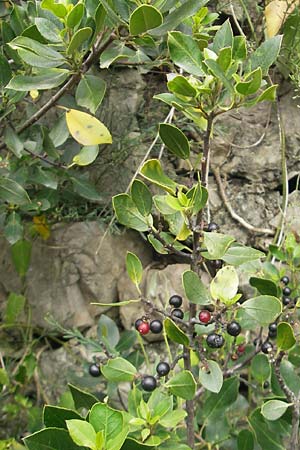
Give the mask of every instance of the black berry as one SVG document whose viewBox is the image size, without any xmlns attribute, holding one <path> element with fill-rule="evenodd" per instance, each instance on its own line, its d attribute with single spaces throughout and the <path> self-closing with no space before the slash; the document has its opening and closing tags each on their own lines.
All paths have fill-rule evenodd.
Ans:
<svg viewBox="0 0 300 450">
<path fill-rule="evenodd" d="M 268 341 L 264 342 L 261 346 L 261 351 L 266 354 L 269 354 L 273 349 L 273 345 Z"/>
<path fill-rule="evenodd" d="M 205 324 L 209 322 L 211 319 L 211 314 L 210 312 L 206 310 L 201 310 L 199 314 L 199 318 L 200 322 L 205 323 Z"/>
<path fill-rule="evenodd" d="M 143 323 L 143 320 L 140 318 L 136 320 L 134 325 L 136 330 L 138 330 L 139 326 Z"/>
<path fill-rule="evenodd" d="M 101 373 L 99 365 L 95 364 L 91 364 L 89 367 L 89 374 L 94 377 L 98 377 L 102 374 Z"/>
<path fill-rule="evenodd" d="M 156 370 L 159 376 L 167 376 L 170 371 L 170 367 L 168 363 L 164 362 L 161 362 L 157 365 Z"/>
<path fill-rule="evenodd" d="M 235 321 L 233 321 L 227 325 L 227 330 L 228 334 L 235 337 L 239 335 L 241 331 L 241 327 L 239 323 Z"/>
<path fill-rule="evenodd" d="M 220 269 L 222 267 L 223 263 L 223 261 L 218 259 L 219 260 L 213 260 L 212 262 L 215 269 Z"/>
<path fill-rule="evenodd" d="M 264 389 L 268 389 L 270 385 L 268 381 L 266 381 L 263 383 L 263 387 Z"/>
<path fill-rule="evenodd" d="M 212 348 L 220 348 L 224 345 L 225 341 L 222 335 L 220 335 L 215 333 L 211 333 L 207 336 L 206 341 L 208 346 Z"/>
<path fill-rule="evenodd" d="M 157 382 L 155 378 L 153 376 L 147 375 L 148 376 L 144 376 L 141 382 L 142 389 L 148 392 L 152 392 L 156 387 L 157 386 Z"/>
<path fill-rule="evenodd" d="M 270 339 L 275 339 L 277 336 L 277 330 L 273 331 L 270 331 L 269 329 L 268 336 Z"/>
<path fill-rule="evenodd" d="M 287 306 L 288 305 L 291 303 L 291 299 L 288 297 L 283 297 L 282 301 L 283 305 Z"/>
<path fill-rule="evenodd" d="M 288 276 L 284 276 L 281 278 L 281 282 L 286 285 L 288 284 L 290 280 Z"/>
<path fill-rule="evenodd" d="M 139 325 L 138 330 L 141 335 L 145 335 L 149 333 L 150 329 L 150 326 L 148 322 L 142 321 L 143 322 Z"/>
<path fill-rule="evenodd" d="M 163 325 L 161 321 L 159 320 L 154 320 L 150 322 L 150 329 L 152 333 L 157 334 L 161 333 L 163 328 Z"/>
<path fill-rule="evenodd" d="M 179 319 L 183 319 L 184 316 L 184 312 L 180 309 L 177 308 L 173 309 L 171 313 L 172 317 L 179 318 Z"/>
<path fill-rule="evenodd" d="M 214 222 L 210 222 L 207 227 L 207 231 L 210 232 L 217 231 L 219 228 L 218 224 L 217 224 Z"/>
<path fill-rule="evenodd" d="M 182 304 L 183 301 L 181 296 L 174 294 L 176 295 L 172 295 L 169 300 L 169 304 L 175 308 L 180 308 Z"/>
<path fill-rule="evenodd" d="M 276 332 L 277 330 L 277 323 L 274 322 L 274 323 L 269 324 L 269 328 L 268 326 L 270 332 Z"/>
<path fill-rule="evenodd" d="M 285 286 L 282 291 L 283 295 L 288 297 L 291 293 L 291 289 L 287 286 Z"/>
</svg>

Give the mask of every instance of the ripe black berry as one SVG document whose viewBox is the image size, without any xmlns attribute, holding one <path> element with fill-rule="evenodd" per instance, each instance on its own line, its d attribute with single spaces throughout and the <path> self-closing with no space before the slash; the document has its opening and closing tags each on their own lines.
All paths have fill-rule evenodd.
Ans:
<svg viewBox="0 0 300 450">
<path fill-rule="evenodd" d="M 281 278 L 281 282 L 285 284 L 286 286 L 288 284 L 290 280 L 288 276 L 284 276 Z"/>
<path fill-rule="evenodd" d="M 270 323 L 268 329 L 269 327 L 269 331 L 274 332 L 278 331 L 277 330 L 277 323 L 273 322 L 275 323 Z"/>
<path fill-rule="evenodd" d="M 156 387 L 157 386 L 157 382 L 155 378 L 153 376 L 147 375 L 145 376 L 144 376 L 141 382 L 142 389 L 148 392 L 152 392 Z"/>
<path fill-rule="evenodd" d="M 136 320 L 134 325 L 136 330 L 138 330 L 139 326 L 143 323 L 143 320 L 140 318 Z"/>
<path fill-rule="evenodd" d="M 169 300 L 169 304 L 175 308 L 180 308 L 182 304 L 183 301 L 181 296 L 174 294 L 176 295 L 172 295 Z"/>
<path fill-rule="evenodd" d="M 170 367 L 168 363 L 164 362 L 161 362 L 157 365 L 156 370 L 159 376 L 166 376 L 170 371 Z"/>
<path fill-rule="evenodd" d="M 283 305 L 287 306 L 288 305 L 291 303 L 291 299 L 288 297 L 283 297 L 282 301 Z"/>
<path fill-rule="evenodd" d="M 94 377 L 98 377 L 102 374 L 101 373 L 99 365 L 95 364 L 91 364 L 89 367 L 89 374 Z"/>
<path fill-rule="evenodd" d="M 150 326 L 148 322 L 142 321 L 143 322 L 139 325 L 138 330 L 141 335 L 145 335 L 149 333 L 150 329 Z"/>
<path fill-rule="evenodd" d="M 264 389 L 268 389 L 270 385 L 268 381 L 266 381 L 263 383 L 263 387 Z"/>
<path fill-rule="evenodd" d="M 154 320 L 150 322 L 150 329 L 152 333 L 157 334 L 161 333 L 162 329 L 163 329 L 163 325 L 161 321 L 159 320 Z"/>
<path fill-rule="evenodd" d="M 275 339 L 277 336 L 277 330 L 273 331 L 270 331 L 269 329 L 268 336 L 270 339 Z"/>
<path fill-rule="evenodd" d="M 184 315 L 183 311 L 180 309 L 177 308 L 173 309 L 171 313 L 172 317 L 177 317 L 175 318 L 183 319 Z"/>
<path fill-rule="evenodd" d="M 220 269 L 222 267 L 223 263 L 223 261 L 218 259 L 217 260 L 213 260 L 212 262 L 215 269 Z"/>
<path fill-rule="evenodd" d="M 261 346 L 261 351 L 266 354 L 269 354 L 273 349 L 273 345 L 268 341 L 264 342 Z"/>
<path fill-rule="evenodd" d="M 224 345 L 225 341 L 222 335 L 220 335 L 215 333 L 211 333 L 207 336 L 206 341 L 208 346 L 212 348 L 220 348 Z"/>
<path fill-rule="evenodd" d="M 285 286 L 282 291 L 283 295 L 285 296 L 289 296 L 291 293 L 291 289 L 287 286 Z"/>
<path fill-rule="evenodd" d="M 235 321 L 233 321 L 227 325 L 227 330 L 228 334 L 235 337 L 239 335 L 241 331 L 241 327 L 239 323 Z"/>
<path fill-rule="evenodd" d="M 207 231 L 210 232 L 217 231 L 219 228 L 218 224 L 217 224 L 214 222 L 210 222 L 207 227 Z"/>
<path fill-rule="evenodd" d="M 201 310 L 199 314 L 199 318 L 200 322 L 207 324 L 211 319 L 211 314 L 210 312 L 206 310 Z"/>
</svg>

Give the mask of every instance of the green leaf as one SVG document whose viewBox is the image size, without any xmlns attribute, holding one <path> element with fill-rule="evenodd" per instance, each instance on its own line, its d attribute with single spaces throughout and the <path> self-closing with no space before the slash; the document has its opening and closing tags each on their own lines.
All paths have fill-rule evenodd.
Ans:
<svg viewBox="0 0 300 450">
<path fill-rule="evenodd" d="M 177 410 L 170 411 L 170 412 L 166 414 L 159 420 L 159 424 L 164 427 L 169 428 L 175 428 L 178 424 L 183 423 L 184 420 L 187 415 L 186 411 L 177 409 Z"/>
<path fill-rule="evenodd" d="M 111 408 L 107 405 L 103 403 L 98 403 L 94 405 L 90 412 L 89 421 L 93 426 L 96 432 L 103 432 L 103 436 L 105 444 L 104 446 L 105 450 L 119 450 L 125 440 L 128 433 L 127 427 L 124 423 L 124 421 L 122 413 Z"/>
<path fill-rule="evenodd" d="M 164 319 L 164 328 L 168 338 L 174 342 L 187 346 L 189 345 L 189 340 L 185 333 L 169 318 Z"/>
<path fill-rule="evenodd" d="M 207 189 L 202 186 L 200 182 L 199 182 L 189 190 L 186 195 L 190 200 L 190 206 L 192 206 L 192 208 L 193 214 L 197 214 L 206 204 L 208 199 L 208 193 Z"/>
<path fill-rule="evenodd" d="M 58 118 L 56 122 L 54 122 L 54 123 L 51 130 L 49 134 L 49 138 L 50 138 L 55 147 L 58 147 L 65 143 L 69 136 L 69 131 L 66 123 L 65 114 L 64 114 Z"/>
<path fill-rule="evenodd" d="M 12 129 L 9 125 L 5 127 L 4 134 L 4 141 L 7 147 L 19 158 L 22 156 L 24 148 L 23 143 L 19 137 L 13 129 Z"/>
<path fill-rule="evenodd" d="M 11 324 L 15 323 L 19 316 L 24 310 L 25 305 L 26 301 L 25 297 L 22 295 L 16 294 L 12 292 L 13 293 L 10 293 L 7 299 L 6 309 L 5 314 L 5 321 L 7 324 Z"/>
<path fill-rule="evenodd" d="M 21 222 L 21 218 L 19 214 L 13 211 L 8 217 L 7 221 L 4 228 L 4 234 L 6 238 L 11 245 L 15 244 L 18 241 L 23 238 L 23 226 Z"/>
<path fill-rule="evenodd" d="M 188 270 L 183 273 L 182 277 L 182 281 L 186 296 L 191 303 L 202 305 L 206 305 L 211 303 L 208 291 L 202 282 L 199 276 L 195 272 Z"/>
<path fill-rule="evenodd" d="M 64 56 L 47 45 L 42 44 L 30 38 L 22 36 L 18 36 L 8 44 L 12 49 L 16 50 L 21 58 L 28 64 L 33 67 L 50 68 L 56 67 L 65 63 Z"/>
<path fill-rule="evenodd" d="M 237 442 L 238 450 L 254 450 L 254 437 L 253 433 L 249 430 L 248 429 L 244 429 L 240 431 L 237 438 Z"/>
<path fill-rule="evenodd" d="M 97 110 L 101 104 L 105 94 L 106 90 L 106 82 L 98 76 L 88 75 L 84 75 L 80 81 L 77 87 L 75 96 L 77 104 L 88 109 L 91 113 L 95 114 Z"/>
<path fill-rule="evenodd" d="M 76 409 L 84 408 L 88 410 L 96 403 L 98 402 L 98 399 L 93 395 L 69 383 L 68 386 L 70 390 L 75 406 Z"/>
<path fill-rule="evenodd" d="M 71 56 L 72 54 L 73 56 L 74 52 L 78 51 L 83 44 L 87 41 L 88 41 L 92 34 L 93 30 L 89 27 L 84 27 L 86 28 L 81 28 L 76 31 L 73 36 L 67 49 L 67 55 Z"/>
<path fill-rule="evenodd" d="M 240 82 L 236 84 L 235 88 L 238 93 L 244 96 L 251 95 L 255 94 L 259 89 L 261 87 L 262 77 L 262 72 L 260 67 L 258 67 L 258 68 L 246 76 L 244 82 Z"/>
<path fill-rule="evenodd" d="M 161 25 L 163 21 L 162 13 L 157 9 L 153 6 L 144 4 L 135 9 L 131 15 L 129 22 L 129 26 L 130 34 L 137 35 L 145 32 L 149 30 L 157 27 Z"/>
<path fill-rule="evenodd" d="M 290 349 L 295 345 L 296 341 L 293 329 L 290 324 L 285 322 L 280 322 L 277 328 L 277 341 L 276 339 L 278 350 L 283 351 L 289 350 Z"/>
<path fill-rule="evenodd" d="M 134 203 L 131 197 L 127 194 L 121 194 L 114 196 L 112 200 L 115 213 L 118 220 L 121 224 L 126 226 L 126 227 L 134 229 L 138 231 L 146 231 L 149 229 L 149 225 L 147 221 L 140 213 Z"/>
<path fill-rule="evenodd" d="M 182 96 L 190 97 L 194 97 L 197 95 L 197 91 L 189 82 L 184 76 L 180 75 L 179 75 L 177 76 L 176 76 L 171 80 L 167 83 L 169 91 Z"/>
<path fill-rule="evenodd" d="M 238 274 L 233 266 L 225 266 L 219 270 L 214 278 L 211 282 L 210 287 L 210 291 L 211 295 L 214 300 L 219 300 L 227 305 L 231 305 L 233 300 L 237 293 L 239 284 Z"/>
<path fill-rule="evenodd" d="M 3 385 L 1 386 L 8 385 L 9 383 L 9 377 L 5 369 L 1 368 L 0 369 L 0 386 Z M 5 447 L 2 449 L 5 450 Z"/>
<path fill-rule="evenodd" d="M 94 162 L 98 155 L 99 151 L 99 146 L 97 145 L 92 145 L 88 146 L 84 146 L 77 155 L 74 156 L 72 162 L 71 166 L 74 164 L 81 166 L 86 166 Z"/>
<path fill-rule="evenodd" d="M 226 73 L 231 65 L 232 61 L 232 51 L 231 47 L 226 47 L 222 49 L 221 49 L 219 53 L 219 55 L 217 59 L 217 62 L 223 72 Z"/>
<path fill-rule="evenodd" d="M 205 389 L 215 393 L 219 393 L 222 387 L 223 383 L 223 374 L 217 362 L 216 362 L 212 360 L 207 360 L 207 370 L 206 368 L 200 369 L 199 374 L 199 381 Z"/>
<path fill-rule="evenodd" d="M 243 61 L 245 58 L 246 60 L 247 53 L 246 40 L 245 36 L 234 36 L 233 40 L 233 44 L 232 55 L 233 59 L 236 60 Z"/>
<path fill-rule="evenodd" d="M 8 178 L 0 177 L 0 199 L 6 202 L 20 206 L 25 205 L 31 203 L 30 199 L 27 193 L 22 186 L 13 180 Z"/>
<path fill-rule="evenodd" d="M 242 304 L 240 308 L 246 312 L 248 316 L 249 316 L 262 326 L 266 326 L 270 323 L 274 322 L 279 315 L 282 311 L 282 306 L 280 302 L 276 297 L 266 295 L 262 295 L 248 300 Z"/>
<path fill-rule="evenodd" d="M 56 190 L 58 185 L 58 179 L 54 173 L 50 170 L 39 168 L 41 167 L 36 167 L 34 172 L 32 176 L 32 180 L 34 183 L 38 183 L 51 189 Z"/>
<path fill-rule="evenodd" d="M 233 43 L 233 34 L 231 26 L 229 19 L 227 19 L 222 25 L 216 33 L 213 42 L 212 50 L 216 53 L 220 53 L 218 52 L 225 47 L 232 47 Z"/>
<path fill-rule="evenodd" d="M 259 409 L 256 409 L 249 417 L 249 422 L 251 427 L 254 431 L 256 436 L 256 440 L 263 450 L 286 450 L 286 447 L 281 445 L 279 440 L 279 436 L 271 433 L 267 423 L 261 413 Z"/>
<path fill-rule="evenodd" d="M 235 94 L 233 86 L 230 82 L 222 68 L 218 63 L 218 62 L 212 59 L 206 59 L 205 62 L 206 66 L 209 68 L 213 75 L 221 81 L 230 94 L 234 95 Z"/>
<path fill-rule="evenodd" d="M 250 247 L 240 246 L 235 246 L 228 248 L 226 252 L 223 256 L 222 259 L 227 263 L 231 265 L 238 266 L 242 264 L 257 260 L 257 259 L 264 258 L 265 254 L 262 252 L 258 250 L 254 249 Z"/>
<path fill-rule="evenodd" d="M 63 429 L 67 429 L 66 420 L 73 419 L 82 419 L 78 413 L 73 410 L 65 408 L 54 406 L 49 405 L 45 405 L 43 412 L 43 422 L 46 428 L 53 427 L 61 428 Z"/>
<path fill-rule="evenodd" d="M 165 123 L 159 123 L 159 135 L 163 142 L 170 151 L 178 157 L 184 159 L 188 159 L 190 155 L 190 146 L 188 140 L 183 132 L 178 128 L 173 125 Z"/>
<path fill-rule="evenodd" d="M 192 37 L 182 33 L 178 31 L 173 31 L 168 34 L 168 45 L 171 58 L 174 63 L 185 71 L 193 75 L 199 76 L 203 76 L 204 73 L 202 68 L 202 64 L 203 56 L 200 50 L 196 41 Z"/>
<path fill-rule="evenodd" d="M 263 404 L 261 408 L 261 414 L 268 420 L 273 421 L 279 419 L 286 411 L 288 407 L 292 405 L 292 403 L 287 403 L 283 401 L 277 400 L 270 400 Z"/>
<path fill-rule="evenodd" d="M 131 49 L 127 47 L 126 46 L 124 42 L 117 42 L 112 44 L 113 45 L 109 47 L 103 51 L 100 57 L 100 66 L 102 69 L 107 68 L 114 62 L 119 59 L 122 58 L 126 58 L 131 57 L 135 55 L 135 52 Z"/>
<path fill-rule="evenodd" d="M 206 400 L 203 405 L 202 412 L 203 417 L 206 423 L 209 421 L 216 419 L 217 420 L 220 414 L 225 411 L 227 407 L 236 401 L 238 394 L 239 381 L 235 376 L 224 381 L 223 385 L 219 393 L 214 393 L 210 394 Z"/>
<path fill-rule="evenodd" d="M 222 259 L 231 244 L 235 240 L 233 237 L 219 233 L 209 232 L 204 232 L 204 246 L 207 250 L 207 252 L 203 252 L 203 257 L 210 259 Z"/>
<path fill-rule="evenodd" d="M 118 343 L 115 347 L 116 351 L 120 352 L 120 353 L 131 349 L 135 343 L 137 338 L 136 333 L 135 331 L 131 330 L 125 330 L 121 335 L 121 337 Z"/>
<path fill-rule="evenodd" d="M 120 335 L 119 330 L 114 320 L 102 313 L 98 322 L 97 330 L 97 334 L 99 338 L 100 341 L 103 340 L 113 348 L 117 345 L 120 339 Z"/>
<path fill-rule="evenodd" d="M 196 383 L 194 378 L 191 372 L 186 370 L 184 370 L 169 379 L 170 380 L 166 383 L 166 387 L 170 389 L 171 393 L 186 400 L 193 400 L 196 390 Z"/>
<path fill-rule="evenodd" d="M 278 56 L 280 50 L 282 39 L 282 35 L 278 35 L 266 40 L 266 41 L 261 44 L 249 58 L 249 62 L 250 70 L 254 70 L 260 67 L 262 69 L 263 75 L 266 75 L 270 66 L 275 62 Z"/>
<path fill-rule="evenodd" d="M 60 37 L 60 32 L 63 28 L 58 28 L 53 22 L 45 18 L 40 17 L 36 17 L 38 18 L 35 18 L 35 24 L 38 30 L 43 37 L 47 40 L 54 43 L 58 43 L 62 42 L 61 35 Z"/>
<path fill-rule="evenodd" d="M 155 206 L 160 213 L 164 215 L 171 215 L 175 213 L 176 211 L 169 205 L 168 200 L 167 202 L 168 196 L 166 195 L 155 195 L 153 198 L 153 199 Z"/>
<path fill-rule="evenodd" d="M 78 177 L 76 178 L 74 177 L 70 177 L 71 183 L 72 181 L 73 188 L 76 193 L 82 197 L 87 199 L 91 201 L 98 201 L 102 200 L 100 195 L 95 188 L 95 186 L 86 180 Z"/>
<path fill-rule="evenodd" d="M 130 252 L 127 252 L 126 259 L 126 269 L 129 276 L 131 280 L 134 284 L 138 286 L 142 280 L 143 270 L 142 264 L 139 258 L 134 254 Z"/>
<path fill-rule="evenodd" d="M 35 76 L 17 75 L 12 78 L 9 83 L 6 87 L 13 90 L 20 91 L 28 91 L 36 89 L 39 90 L 45 90 L 54 88 L 59 86 L 66 80 L 70 73 L 67 69 L 59 69 L 54 68 L 50 69 L 40 69 Z"/>
<path fill-rule="evenodd" d="M 18 240 L 11 248 L 12 259 L 16 270 L 21 277 L 24 277 L 29 269 L 31 257 L 31 252 L 32 246 L 31 242 L 30 242 L 26 240 Z"/>
<path fill-rule="evenodd" d="M 252 277 L 249 280 L 250 285 L 256 288 L 260 294 L 265 295 L 270 295 L 276 297 L 280 296 L 280 291 L 277 286 L 276 283 L 271 280 L 262 278 Z"/>
<path fill-rule="evenodd" d="M 51 427 L 52 428 L 47 428 L 30 435 L 24 438 L 25 445 L 28 450 L 84 450 L 84 448 L 77 446 L 71 438 L 67 430 Z"/>
<path fill-rule="evenodd" d="M 131 186 L 131 195 L 132 199 L 136 206 L 138 210 L 143 216 L 147 216 L 151 213 L 152 207 L 152 196 L 150 191 L 148 187 L 142 181 L 135 179 L 137 180 L 134 180 Z"/>
<path fill-rule="evenodd" d="M 12 76 L 12 72 L 10 66 L 6 57 L 1 53 L 0 56 L 0 89 L 3 89 L 9 82 Z"/>
<path fill-rule="evenodd" d="M 166 254 L 170 253 L 168 251 L 162 243 L 152 235 L 150 234 L 148 234 L 147 238 L 150 243 L 153 247 L 156 252 L 160 254 Z"/>
<path fill-rule="evenodd" d="M 72 28 L 73 28 L 80 23 L 84 14 L 85 8 L 83 3 L 77 3 L 70 11 L 67 16 L 66 21 L 66 23 L 67 27 Z"/>
<path fill-rule="evenodd" d="M 59 3 L 58 3 L 54 0 L 42 0 L 41 7 L 50 11 L 60 18 L 64 18 L 65 17 L 67 13 L 67 9 L 66 8 L 63 4 Z"/>
<path fill-rule="evenodd" d="M 96 432 L 91 424 L 83 420 L 72 419 L 66 421 L 67 428 L 72 439 L 77 445 L 87 447 L 93 450 L 97 450 L 96 443 Z"/>
<path fill-rule="evenodd" d="M 262 383 L 267 380 L 270 376 L 271 372 L 271 366 L 269 361 L 267 355 L 263 354 L 259 354 L 255 355 L 251 362 L 251 373 L 254 378 L 260 383 Z"/>
<path fill-rule="evenodd" d="M 162 169 L 160 161 L 156 159 L 152 159 L 147 161 L 146 161 L 142 167 L 140 172 L 143 177 L 161 188 L 169 193 L 174 195 L 176 193 L 177 185 L 174 181 L 165 175 Z"/>
<path fill-rule="evenodd" d="M 107 364 L 102 366 L 101 370 L 105 378 L 111 381 L 118 383 L 118 382 L 133 381 L 134 378 L 137 372 L 135 367 L 130 363 L 126 360 L 120 357 L 119 357 L 109 360 Z"/>
</svg>

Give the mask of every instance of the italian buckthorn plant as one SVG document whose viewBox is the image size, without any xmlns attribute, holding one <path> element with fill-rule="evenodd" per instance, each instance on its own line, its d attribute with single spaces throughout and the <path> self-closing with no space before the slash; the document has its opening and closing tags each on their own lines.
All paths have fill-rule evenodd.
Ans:
<svg viewBox="0 0 300 450">
<path fill-rule="evenodd" d="M 200 1 L 113 1 L 59 2 L 44 0 L 11 8 L 15 22 L 2 26 L 6 58 L 2 62 L 6 78 L 1 82 L 7 115 L 29 90 L 32 99 L 39 90 L 61 87 L 42 108 L 35 112 L 17 129 L 8 127 L 1 148 L 7 148 L 5 170 L 18 169 L 21 162 L 28 161 L 28 178 L 12 176 L 11 172 L 5 172 L 1 179 L 0 194 L 5 212 L 17 216 L 23 209 L 36 214 L 48 208 L 47 196 L 35 201 L 36 185 L 54 186 L 54 175 L 66 170 L 62 179 L 81 195 L 91 195 L 91 189 L 73 167 L 91 163 L 98 154 L 98 145 L 112 142 L 108 129 L 93 116 L 101 102 L 105 89 L 104 81 L 88 73 L 92 63 L 100 57 L 100 68 L 106 68 L 119 59 L 135 64 L 162 66 L 167 70 L 167 91 L 154 97 L 176 111 L 173 123 L 158 124 L 159 137 L 168 151 L 186 165 L 189 175 L 185 183 L 169 177 L 160 159 L 146 159 L 128 192 L 113 196 L 113 208 L 119 224 L 143 234 L 158 254 L 175 256 L 190 267 L 181 274 L 184 298 L 176 292 L 160 307 L 144 296 L 142 282 L 144 269 L 139 258 L 131 252 L 127 252 L 126 265 L 128 275 L 136 287 L 136 297 L 110 306 L 140 304 L 141 312 L 130 330 L 120 334 L 113 320 L 102 314 L 98 328 L 98 340 L 94 342 L 77 333 L 76 337 L 95 349 L 95 357 L 87 366 L 87 374 L 105 383 L 105 390 L 98 397 L 70 384 L 74 409 L 46 405 L 43 414 L 44 428 L 26 437 L 23 441 L 29 450 L 72 450 L 88 448 L 92 450 L 192 450 L 196 449 L 241 450 L 295 450 L 299 448 L 300 383 L 300 353 L 298 324 L 300 247 L 299 236 L 288 233 L 282 246 L 271 245 L 272 262 L 264 261 L 266 255 L 259 250 L 238 244 L 233 236 L 223 234 L 221 228 L 210 216 L 208 175 L 213 152 L 211 145 L 215 121 L 227 111 L 255 106 L 261 102 L 275 100 L 277 85 L 270 84 L 269 71 L 280 51 L 281 36 L 276 35 L 266 40 L 254 50 L 244 35 L 234 35 L 229 19 L 219 26 L 214 24 L 216 16 Z M 50 131 L 37 121 L 71 88 L 76 86 L 76 108 L 61 103 L 57 134 Z M 152 364 L 144 340 L 152 335 L 161 336 L 167 351 Z M 202 142 L 192 142 L 175 123 L 180 114 L 193 123 L 203 137 Z M 69 133 L 82 147 L 70 162 L 64 162 L 62 146 Z M 241 291 L 241 276 L 247 273 L 253 295 L 245 297 Z M 19 70 L 13 78 L 9 57 Z M 125 400 L 120 393 L 122 385 L 130 391 Z M 209 274 L 209 283 L 204 284 L 203 273 Z M 119 397 L 122 408 L 115 405 L 116 393 Z M 23 23 L 21 33 L 17 33 L 19 21 Z"/>
</svg>

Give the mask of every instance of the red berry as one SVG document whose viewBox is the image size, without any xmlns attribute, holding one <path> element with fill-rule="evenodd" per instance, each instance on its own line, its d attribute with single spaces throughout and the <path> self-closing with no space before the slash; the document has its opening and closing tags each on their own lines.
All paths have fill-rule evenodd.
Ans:
<svg viewBox="0 0 300 450">
<path fill-rule="evenodd" d="M 148 322 L 143 321 L 138 327 L 138 330 L 141 335 L 145 335 L 149 333 L 150 329 L 150 326 Z"/>
<path fill-rule="evenodd" d="M 211 320 L 211 316 L 210 312 L 206 310 L 201 310 L 203 311 L 200 311 L 199 315 L 199 319 L 201 322 L 206 324 L 207 323 Z"/>
<path fill-rule="evenodd" d="M 243 354 L 245 351 L 245 346 L 244 344 L 240 344 L 237 349 L 237 350 L 239 354 Z"/>
</svg>

